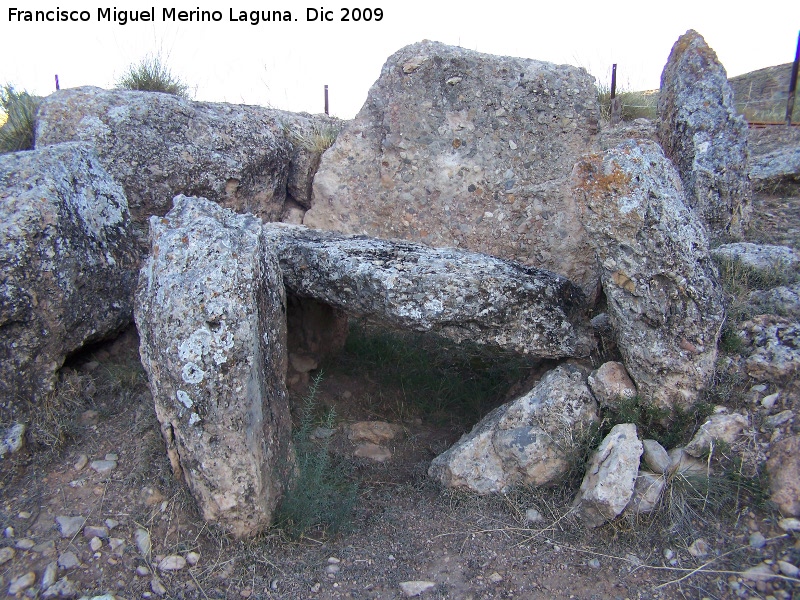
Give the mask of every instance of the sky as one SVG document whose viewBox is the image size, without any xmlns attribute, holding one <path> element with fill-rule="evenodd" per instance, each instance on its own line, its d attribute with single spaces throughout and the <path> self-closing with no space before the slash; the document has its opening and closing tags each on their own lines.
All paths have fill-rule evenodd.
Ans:
<svg viewBox="0 0 800 600">
<path fill-rule="evenodd" d="M 493 0 L 487 2 L 418 0 L 340 0 L 328 4 L 279 0 L 269 3 L 204 2 L 178 3 L 174 0 L 108 4 L 81 1 L 0 0 L 0 83 L 45 96 L 55 89 L 54 75 L 59 75 L 61 89 L 86 85 L 111 88 L 130 65 L 149 55 L 158 55 L 176 76 L 188 84 L 195 100 L 253 104 L 294 111 L 323 112 L 325 84 L 329 86 L 330 113 L 341 118 L 353 118 L 363 104 L 386 59 L 405 45 L 428 39 L 486 53 L 521 57 L 584 67 L 603 84 L 609 85 L 611 64 L 618 63 L 618 85 L 630 90 L 657 89 L 660 75 L 674 41 L 690 27 L 703 35 L 731 76 L 794 60 L 800 19 L 796 0 L 762 0 L 744 10 L 744 3 L 712 0 L 674 0 L 670 2 L 592 1 L 528 2 Z M 29 22 L 10 20 L 10 9 L 88 11 L 89 22 Z M 163 9 L 220 11 L 221 21 L 207 23 L 164 21 Z M 155 22 L 127 22 L 99 19 L 100 10 L 135 11 L 154 10 Z M 290 11 L 293 21 L 251 23 L 249 18 L 239 19 L 240 13 L 256 10 Z M 348 21 L 341 21 L 347 8 L 372 9 L 372 20 Z M 331 20 L 309 20 L 309 9 L 327 13 Z"/>
</svg>

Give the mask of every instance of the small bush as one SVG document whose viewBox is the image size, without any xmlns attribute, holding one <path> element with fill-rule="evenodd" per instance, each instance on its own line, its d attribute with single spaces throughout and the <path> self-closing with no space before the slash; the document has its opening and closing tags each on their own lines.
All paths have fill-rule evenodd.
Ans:
<svg viewBox="0 0 800 600">
<path fill-rule="evenodd" d="M 35 128 L 35 118 L 41 99 L 24 91 L 18 92 L 12 86 L 7 84 L 0 91 L 0 109 L 5 118 L 0 127 L 0 154 L 4 153 L 28 150 L 34 148 Z"/>
<path fill-rule="evenodd" d="M 116 83 L 117 89 L 157 92 L 170 94 L 184 98 L 189 98 L 189 86 L 173 75 L 159 55 L 145 57 L 140 61 L 128 67 L 127 71 Z"/>
<path fill-rule="evenodd" d="M 328 439 L 314 440 L 312 434 L 315 427 L 316 398 L 321 380 L 321 373 L 313 381 L 303 403 L 300 416 L 300 423 L 293 437 L 296 454 L 296 466 L 293 479 L 288 486 L 276 515 L 276 524 L 293 537 L 300 537 L 312 529 L 321 529 L 327 533 L 335 533 L 349 525 L 358 494 L 358 483 L 352 479 L 345 465 L 330 454 Z M 319 424 L 323 427 L 333 428 L 336 414 L 330 409 Z"/>
<path fill-rule="evenodd" d="M 620 118 L 624 121 L 632 121 L 639 118 L 655 119 L 657 114 L 657 93 L 644 91 L 630 91 L 617 89 L 616 95 L 619 99 L 621 104 L 621 111 Z M 602 85 L 598 87 L 598 100 L 600 104 L 601 118 L 606 121 L 609 121 L 611 117 L 611 98 L 610 87 Z"/>
<path fill-rule="evenodd" d="M 302 129 L 286 126 L 286 132 L 291 141 L 308 151 L 314 154 L 321 154 L 326 150 L 332 146 L 342 128 L 342 124 L 337 121 L 329 123 L 314 123 L 308 131 Z"/>
</svg>

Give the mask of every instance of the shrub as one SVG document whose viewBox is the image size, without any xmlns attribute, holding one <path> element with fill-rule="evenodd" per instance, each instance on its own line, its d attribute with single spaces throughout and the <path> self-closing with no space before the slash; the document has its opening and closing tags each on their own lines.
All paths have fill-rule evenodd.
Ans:
<svg viewBox="0 0 800 600">
<path fill-rule="evenodd" d="M 352 479 L 345 464 L 330 454 L 328 438 L 317 441 L 312 436 L 315 426 L 316 398 L 321 380 L 321 372 L 313 381 L 303 402 L 299 426 L 293 436 L 296 454 L 296 466 L 293 477 L 277 511 L 276 524 L 293 537 L 300 537 L 308 531 L 319 528 L 328 533 L 335 533 L 350 524 L 358 492 L 358 482 Z M 319 425 L 326 428 L 333 428 L 335 421 L 335 411 L 331 408 L 322 419 Z"/>
<path fill-rule="evenodd" d="M 621 90 L 617 89 L 616 94 L 621 103 L 621 120 L 626 121 L 630 121 L 640 118 L 655 119 L 657 112 L 657 100 L 658 96 L 657 92 Z M 609 121 L 611 116 L 611 100 L 610 87 L 602 85 L 598 87 L 598 100 L 600 104 L 601 116 L 603 120 Z"/>
<path fill-rule="evenodd" d="M 6 118 L 0 127 L 0 154 L 33 149 L 34 145 L 36 113 L 41 102 L 40 98 L 32 95 L 25 91 L 16 91 L 13 86 L 6 84 L 0 91 L 0 109 Z"/>
<path fill-rule="evenodd" d="M 321 154 L 333 145 L 342 127 L 341 122 L 336 121 L 329 123 L 314 123 L 309 130 L 294 128 L 286 125 L 285 130 L 291 141 L 309 152 L 316 154 Z"/>
<path fill-rule="evenodd" d="M 160 56 L 156 55 L 150 55 L 129 66 L 126 72 L 116 83 L 116 89 L 133 90 L 166 93 L 185 98 L 189 98 L 189 86 L 173 75 Z"/>
</svg>

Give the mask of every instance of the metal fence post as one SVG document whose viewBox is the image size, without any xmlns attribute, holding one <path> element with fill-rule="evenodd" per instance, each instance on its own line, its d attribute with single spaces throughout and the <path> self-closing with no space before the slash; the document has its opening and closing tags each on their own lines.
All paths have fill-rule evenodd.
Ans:
<svg viewBox="0 0 800 600">
<path fill-rule="evenodd" d="M 610 95 L 610 118 L 611 124 L 618 124 L 621 118 L 621 102 L 616 96 L 616 77 L 617 65 L 615 62 L 612 66 L 611 88 Z"/>
<path fill-rule="evenodd" d="M 328 88 L 328 84 L 324 85 L 324 111 L 326 115 L 329 115 L 329 101 Z"/>
<path fill-rule="evenodd" d="M 787 102 L 786 117 L 786 122 L 787 126 L 791 126 L 798 75 L 798 67 L 800 63 L 800 33 L 799 31 L 796 53 L 792 69 L 790 81 L 789 94 Z"/>
</svg>

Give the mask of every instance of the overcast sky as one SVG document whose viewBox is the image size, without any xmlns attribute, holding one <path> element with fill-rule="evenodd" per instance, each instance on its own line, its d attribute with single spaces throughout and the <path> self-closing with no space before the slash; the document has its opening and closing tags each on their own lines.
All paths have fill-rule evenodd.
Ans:
<svg viewBox="0 0 800 600">
<path fill-rule="evenodd" d="M 127 66 L 148 54 L 162 54 L 172 71 L 190 85 L 197 100 L 255 104 L 295 111 L 322 112 L 324 84 L 329 84 L 331 113 L 344 119 L 355 116 L 387 57 L 402 47 L 425 38 L 493 54 L 516 56 L 582 66 L 608 85 L 611 64 L 617 62 L 619 83 L 630 89 L 653 89 L 659 86 L 660 73 L 676 38 L 690 28 L 697 29 L 716 52 L 730 76 L 794 60 L 800 15 L 796 0 L 764 0 L 746 5 L 729 1 L 680 0 L 653 2 L 606 1 L 515 2 L 495 0 L 485 2 L 420 0 L 361 0 L 314 5 L 290 0 L 275 0 L 271 3 L 197 3 L 153 2 L 105 4 L 81 1 L 2 0 L 0 14 L 0 81 L 43 96 L 54 90 L 54 75 L 58 73 L 62 88 L 84 85 L 111 87 Z M 25 23 L 9 20 L 9 9 L 51 11 L 56 9 L 88 11 L 90 22 Z M 98 9 L 115 8 L 119 11 L 154 8 L 155 22 L 119 23 L 98 20 Z M 219 10 L 223 20 L 209 23 L 163 22 L 163 10 Z M 252 24 L 238 19 L 241 10 L 290 10 L 293 21 Z M 373 8 L 373 21 L 342 22 L 343 8 Z M 330 11 L 333 21 L 307 21 L 308 7 Z M 374 9 L 382 9 L 383 18 L 376 22 Z"/>
</svg>

